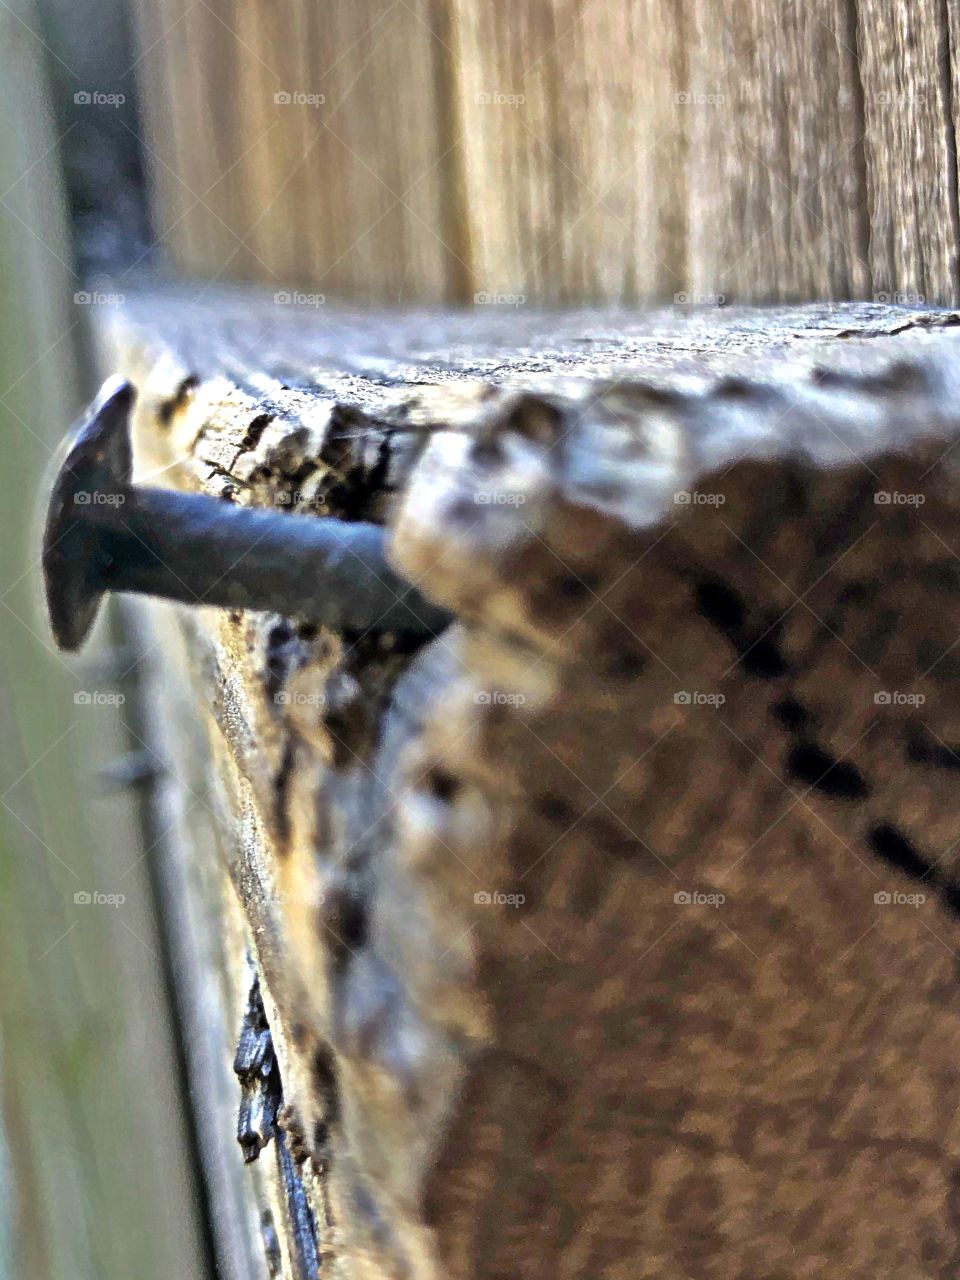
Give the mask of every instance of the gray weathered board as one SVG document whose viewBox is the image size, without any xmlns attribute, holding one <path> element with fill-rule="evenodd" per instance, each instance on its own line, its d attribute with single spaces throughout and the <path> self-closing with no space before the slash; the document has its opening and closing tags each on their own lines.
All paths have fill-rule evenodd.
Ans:
<svg viewBox="0 0 960 1280">
<path fill-rule="evenodd" d="M 160 670 L 149 692 L 152 717 L 185 784 L 167 800 L 203 817 L 183 824 L 163 856 L 208 941 L 188 949 L 186 983 L 221 1002 L 218 1017 L 238 1035 L 257 975 L 239 1080 L 227 1091 L 234 1044 L 191 1046 L 195 1095 L 217 1150 L 206 1175 L 234 1205 L 243 1153 L 224 1148 L 228 1104 L 242 1106 L 247 1146 L 282 1091 L 281 1128 L 252 1165 L 246 1213 L 265 1222 L 266 1251 L 285 1277 L 310 1276 L 315 1257 L 340 1280 L 644 1280 L 955 1275 L 960 1256 L 960 929 L 960 771 L 960 319 L 955 313 L 863 305 L 763 311 L 364 313 L 280 306 L 251 294 L 179 288 L 134 295 L 103 327 L 103 370 L 123 369 L 142 389 L 135 448 L 140 476 L 243 503 L 287 506 L 291 519 L 366 518 L 389 526 L 394 563 L 460 620 L 413 654 L 386 637 L 332 635 L 293 618 L 151 606 L 137 613 Z M 269 1025 L 280 1069 L 270 1095 L 256 1083 L 255 1032 Z"/>
</svg>

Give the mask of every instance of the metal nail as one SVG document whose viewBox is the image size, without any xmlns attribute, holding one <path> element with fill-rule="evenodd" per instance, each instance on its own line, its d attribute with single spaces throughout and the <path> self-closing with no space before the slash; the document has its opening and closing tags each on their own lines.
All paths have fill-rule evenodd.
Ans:
<svg viewBox="0 0 960 1280">
<path fill-rule="evenodd" d="M 53 488 L 48 509 L 42 556 L 48 610 L 55 638 L 62 649 L 79 649 L 91 628 L 105 591 L 139 592 L 189 604 L 270 611 L 309 620 L 339 631 L 435 636 L 451 621 L 451 614 L 429 602 L 386 564 L 384 530 L 374 524 L 301 516 L 240 507 L 212 497 L 130 484 L 132 461 L 129 420 L 137 392 L 131 383 L 120 378 L 108 380 L 72 441 Z"/>
</svg>

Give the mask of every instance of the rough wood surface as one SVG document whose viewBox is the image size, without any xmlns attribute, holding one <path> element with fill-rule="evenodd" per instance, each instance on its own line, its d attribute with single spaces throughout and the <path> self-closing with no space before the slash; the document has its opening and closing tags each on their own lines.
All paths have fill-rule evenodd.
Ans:
<svg viewBox="0 0 960 1280">
<path fill-rule="evenodd" d="M 870 261 L 875 290 L 924 297 L 957 297 L 959 225 L 957 215 L 956 120 L 952 81 L 955 46 L 947 30 L 948 3 L 904 7 L 877 0 L 856 5 L 865 132 L 865 152 L 870 234 Z"/>
<path fill-rule="evenodd" d="M 682 112 L 691 142 L 687 166 L 690 215 L 689 286 L 696 297 L 759 298 L 861 297 L 870 295 L 869 224 L 865 202 L 864 127 L 855 33 L 848 20 L 848 0 L 819 0 L 811 4 L 774 5 L 765 0 L 694 0 L 689 30 L 689 80 Z M 903 180 L 902 170 L 894 170 L 891 181 Z"/>
<path fill-rule="evenodd" d="M 239 1031 L 250 996 L 252 957 L 282 1084 L 282 1135 L 253 1162 L 269 1255 L 285 1277 L 310 1276 L 313 1252 L 343 1280 L 542 1280 L 838 1276 L 953 1277 L 958 1261 L 960 1018 L 955 781 L 960 740 L 958 685 L 960 338 L 956 314 L 872 306 L 694 313 L 523 315 L 327 315 L 293 323 L 250 296 L 133 298 L 104 339 L 104 358 L 143 386 L 136 448 L 142 473 L 243 503 L 284 505 L 300 520 L 335 515 L 385 521 L 397 566 L 461 618 L 444 636 L 409 654 L 387 638 L 337 636 L 272 616 L 149 607 L 157 648 L 194 689 L 218 834 L 189 855 L 212 869 L 206 914 L 224 919 L 226 1021 Z M 250 1127 L 250 1052 L 234 1094 Z"/>
<path fill-rule="evenodd" d="M 137 0 L 146 129 L 158 198 L 158 235 L 176 263 L 209 277 L 223 274 L 386 301 L 467 301 L 477 294 L 568 304 L 724 294 L 730 302 L 917 295 L 931 302 L 957 303 L 956 6 L 954 0 L 814 0 L 787 4 L 777 0 L 557 0 L 491 5 L 472 0 L 326 4 L 321 22 L 306 0 L 257 1 L 229 10 L 178 0 Z M 277 91 L 324 96 L 316 105 L 274 104 Z"/>
</svg>

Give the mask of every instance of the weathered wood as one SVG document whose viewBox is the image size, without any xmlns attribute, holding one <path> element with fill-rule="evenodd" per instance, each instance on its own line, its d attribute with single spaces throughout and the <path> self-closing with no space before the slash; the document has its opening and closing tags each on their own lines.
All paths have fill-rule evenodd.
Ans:
<svg viewBox="0 0 960 1280">
<path fill-rule="evenodd" d="M 958 240 L 956 147 L 952 94 L 951 44 L 946 26 L 947 4 L 913 6 L 909 10 L 877 0 L 857 5 L 860 64 L 865 130 L 865 150 L 870 236 L 870 260 L 875 293 L 911 295 L 912 301 L 958 295 Z"/>
<path fill-rule="evenodd" d="M 676 293 L 687 286 L 683 272 L 683 119 L 674 100 L 678 34 L 675 11 L 656 0 L 622 0 L 614 5 L 485 6 L 462 0 L 454 6 L 455 57 L 451 68 L 459 98 L 460 146 L 466 181 L 460 214 L 467 225 L 475 295 L 504 295 L 566 303 L 589 299 L 630 299 Z"/>
<path fill-rule="evenodd" d="M 196 738 L 196 692 L 187 679 L 187 662 L 172 643 L 163 652 L 162 679 L 141 680 L 137 698 L 128 711 L 138 740 L 147 744 L 151 757 L 167 766 L 142 800 L 141 813 L 163 943 L 174 980 L 181 1054 L 183 1119 L 193 1125 L 201 1168 L 197 1173 L 203 1191 L 194 1194 L 216 1253 L 217 1280 L 267 1280 L 262 1234 L 243 1169 L 235 1165 L 237 1100 L 230 1055 L 223 1051 L 240 1032 L 244 983 L 249 987 L 251 971 L 244 958 L 243 928 L 236 903 L 221 896 L 219 859 L 198 852 L 218 849 L 220 814 L 203 783 L 206 755 Z M 135 600 L 124 601 L 124 629 L 128 635 L 143 640 L 152 666 L 155 637 L 146 633 Z M 204 1264 L 196 1264 L 196 1273 L 205 1275 Z"/>
<path fill-rule="evenodd" d="M 769 0 L 622 0 L 574 4 L 567 0 L 492 6 L 464 0 L 448 4 L 332 3 L 319 18 L 304 0 L 249 3 L 228 14 L 182 0 L 140 0 L 141 75 L 164 244 L 177 264 L 208 276 L 231 275 L 380 301 L 467 301 L 479 294 L 564 304 L 724 294 L 731 302 L 916 295 L 930 302 L 957 302 L 956 45 L 956 4 L 942 0 L 810 0 L 801 4 Z M 318 106 L 274 105 L 274 92 L 325 94 Z"/>
<path fill-rule="evenodd" d="M 461 620 L 415 654 L 262 616 L 148 607 L 159 653 L 196 691 L 220 846 L 198 845 L 208 917 L 224 919 L 226 1023 L 240 1030 L 253 958 L 282 1083 L 285 1158 L 252 1164 L 284 1276 L 310 1275 L 312 1246 L 344 1278 L 605 1277 L 953 1274 L 960 1239 L 952 1205 L 960 1151 L 960 1000 L 955 979 L 960 878 L 953 815 L 960 705 L 955 678 L 960 536 L 956 462 L 960 424 L 960 336 L 956 314 L 873 306 L 695 313 L 516 315 L 479 327 L 475 315 L 328 315 L 313 325 L 243 294 L 196 300 L 177 292 L 132 299 L 105 339 L 105 358 L 144 387 L 136 448 L 142 471 L 239 501 L 386 522 L 397 566 Z"/>
<path fill-rule="evenodd" d="M 870 297 L 871 281 L 868 253 L 870 225 L 865 206 L 864 123 L 854 31 L 849 27 L 847 0 L 817 0 L 810 4 L 772 5 L 765 0 L 694 0 L 689 30 L 689 75 L 683 106 L 690 136 L 687 182 L 690 205 L 689 287 L 696 297 L 801 299 L 821 296 Z M 903 171 L 894 167 L 890 179 L 894 189 Z"/>
<path fill-rule="evenodd" d="M 434 36 L 432 6 L 424 0 L 400 4 L 341 2 L 323 8 L 296 3 L 242 5 L 225 13 L 184 0 L 136 6 L 142 57 L 137 69 L 146 99 L 146 141 L 157 193 L 157 237 L 183 267 L 209 277 L 256 277 L 282 289 L 298 285 L 397 302 L 412 297 L 447 298 L 459 276 L 457 226 L 448 213 L 450 148 L 444 100 L 436 92 L 446 54 L 444 41 Z M 387 85 L 404 86 L 399 98 L 383 91 Z"/>
</svg>

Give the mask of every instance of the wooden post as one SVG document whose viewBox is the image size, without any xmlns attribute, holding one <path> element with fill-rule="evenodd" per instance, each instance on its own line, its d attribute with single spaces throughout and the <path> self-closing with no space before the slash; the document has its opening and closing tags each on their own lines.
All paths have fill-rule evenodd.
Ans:
<svg viewBox="0 0 960 1280">
<path fill-rule="evenodd" d="M 178 290 L 132 298 L 104 338 L 104 360 L 139 382 L 138 466 L 178 487 L 290 510 L 291 520 L 351 516 L 385 523 L 397 567 L 460 620 L 414 654 L 381 637 L 347 637 L 274 616 L 141 606 L 157 654 L 156 723 L 176 727 L 190 788 L 210 786 L 216 833 L 182 849 L 183 889 L 220 942 L 198 984 L 221 995 L 224 1022 L 243 1032 L 235 1059 L 240 1133 L 232 1179 L 246 1151 L 271 1274 L 401 1280 L 676 1276 L 949 1275 L 956 1264 L 960 1003 L 955 974 L 960 873 L 956 850 L 958 552 L 959 320 L 954 313 L 859 305 L 638 315 L 520 313 L 510 328 L 469 314 L 303 313 L 256 296 Z"/>
</svg>

